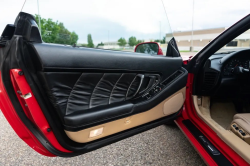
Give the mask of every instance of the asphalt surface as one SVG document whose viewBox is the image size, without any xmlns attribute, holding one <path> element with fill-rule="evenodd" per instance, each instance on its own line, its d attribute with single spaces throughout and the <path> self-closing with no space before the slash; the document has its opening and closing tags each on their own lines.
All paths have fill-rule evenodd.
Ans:
<svg viewBox="0 0 250 166">
<path fill-rule="evenodd" d="M 49 157 L 42 156 L 34 151 L 19 138 L 12 129 L 0 110 L 0 166 L 11 165 L 15 166 L 22 165 L 28 166 L 29 165 L 51 165 L 55 166 L 68 165 L 75 166 L 79 165 L 84 166 L 90 166 L 94 165 L 96 166 L 109 165 L 107 166 L 116 165 L 151 165 L 155 166 L 162 165 L 164 166 L 169 165 L 196 165 L 205 165 L 203 161 L 176 125 L 168 126 L 163 125 L 158 127 L 134 136 L 86 154 L 71 158 Z"/>
</svg>

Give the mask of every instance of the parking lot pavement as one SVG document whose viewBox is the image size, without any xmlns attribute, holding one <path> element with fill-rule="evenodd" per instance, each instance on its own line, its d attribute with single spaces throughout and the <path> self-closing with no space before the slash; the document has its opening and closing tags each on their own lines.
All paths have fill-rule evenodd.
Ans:
<svg viewBox="0 0 250 166">
<path fill-rule="evenodd" d="M 203 161 L 182 133 L 177 126 L 167 126 L 163 125 L 153 129 L 134 136 L 113 144 L 83 155 L 71 158 L 65 158 L 55 157 L 51 158 L 43 156 L 37 153 L 25 144 L 14 132 L 6 120 L 1 111 L 0 112 L 0 166 L 11 165 L 15 166 L 20 165 L 59 165 L 70 165 L 75 166 L 79 165 L 83 166 L 102 165 L 155 165 L 153 166 L 162 165 L 205 165 Z"/>
</svg>

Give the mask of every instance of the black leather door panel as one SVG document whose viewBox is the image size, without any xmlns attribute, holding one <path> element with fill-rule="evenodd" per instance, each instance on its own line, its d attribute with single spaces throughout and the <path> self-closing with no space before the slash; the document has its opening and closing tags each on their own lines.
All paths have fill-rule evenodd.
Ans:
<svg viewBox="0 0 250 166">
<path fill-rule="evenodd" d="M 81 110 L 85 110 L 93 107 L 93 103 L 92 98 L 95 91 L 104 75 L 104 73 L 82 73 L 81 75 L 74 85 L 71 90 L 71 92 L 68 97 L 65 114 L 69 114 L 73 112 Z M 49 85 L 52 89 L 54 88 Z"/>
<path fill-rule="evenodd" d="M 179 69 L 182 65 L 182 57 L 168 57 L 157 55 L 153 55 L 130 52 L 116 51 L 98 49 L 84 48 L 79 48 L 68 46 L 52 44 L 40 43 L 32 43 L 29 48 L 33 55 L 31 57 L 38 71 L 79 71 L 90 69 L 92 72 L 94 69 L 101 70 L 108 70 L 111 72 L 117 71 L 121 73 L 122 72 L 140 71 L 143 72 L 152 72 L 161 73 L 163 77 L 167 77 Z"/>
<path fill-rule="evenodd" d="M 124 73 L 117 82 L 113 89 L 112 90 L 112 91 L 110 95 L 110 102 L 108 103 L 112 103 L 119 102 L 127 100 L 126 99 L 127 94 L 129 90 L 130 85 L 132 84 L 134 79 L 135 79 L 136 75 L 135 73 L 127 74 Z M 138 82 L 138 84 L 137 87 L 139 84 Z"/>
<path fill-rule="evenodd" d="M 50 96 L 54 106 L 59 113 L 63 120 L 65 115 L 69 115 L 76 112 L 80 113 L 85 114 L 85 111 L 99 106 L 108 105 L 113 103 L 122 102 L 127 100 L 129 96 L 133 96 L 136 92 L 140 83 L 136 73 L 89 73 L 67 72 L 45 72 L 40 74 L 43 76 L 41 77 L 47 89 L 47 94 Z"/>
<path fill-rule="evenodd" d="M 64 116 L 64 124 L 65 130 L 70 131 L 77 131 L 105 123 L 136 114 L 146 111 L 154 107 L 177 91 L 184 87 L 185 87 L 187 78 L 187 72 L 182 68 L 183 73 L 178 77 L 164 87 L 161 91 L 150 98 L 149 99 L 145 98 L 138 98 L 134 100 L 112 103 L 114 104 L 100 106 L 86 110 L 76 111 L 70 114 Z"/>
<path fill-rule="evenodd" d="M 181 75 L 168 84 L 164 85 L 160 93 L 149 99 L 142 97 L 130 98 L 126 99 L 126 95 L 132 94 L 136 92 L 140 83 L 140 77 L 135 73 L 89 73 L 67 72 L 44 72 L 40 75 L 44 76 L 40 79 L 45 83 L 45 87 L 47 87 L 47 92 L 53 102 L 53 104 L 62 120 L 65 128 L 69 131 L 76 131 L 102 123 L 139 113 L 147 110 L 153 107 L 186 85 L 187 73 L 184 69 L 180 69 Z M 66 77 L 72 79 L 65 79 Z M 148 76 L 151 75 L 144 74 Z"/>
<path fill-rule="evenodd" d="M 38 79 L 45 85 L 46 93 L 49 97 L 49 102 L 53 105 L 65 128 L 69 131 L 75 131 L 119 118 L 135 114 L 146 111 L 155 106 L 172 94 L 184 87 L 186 83 L 187 73 L 182 67 L 182 61 L 181 57 L 173 57 L 155 56 L 129 52 L 113 51 L 96 49 L 82 48 L 76 48 L 68 46 L 56 45 L 40 43 L 40 44 L 29 43 L 27 47 L 29 51 L 32 64 L 27 63 L 27 68 L 31 68 L 35 69 L 34 73 L 38 73 Z M 155 85 L 161 85 L 161 82 L 169 78 L 174 73 L 181 70 L 182 74 L 180 78 L 176 78 L 175 84 L 164 87 L 161 92 L 150 99 L 142 97 L 147 92 Z"/>
<path fill-rule="evenodd" d="M 72 88 L 75 84 L 81 75 L 83 73 L 77 72 L 71 73 L 67 72 L 63 72 L 57 73 L 52 72 L 44 74 L 42 73 L 41 73 L 37 76 L 40 76 L 41 80 L 44 82 L 41 84 L 45 86 L 43 87 L 46 91 L 48 95 L 49 99 L 52 103 L 57 112 L 61 119 L 63 119 L 63 115 L 67 114 L 66 113 L 66 109 L 68 101 L 68 97 L 69 97 L 72 91 Z M 47 76 L 46 77 L 46 78 L 43 77 Z M 49 84 L 50 86 L 50 87 L 48 86 Z"/>
<path fill-rule="evenodd" d="M 96 86 L 91 97 L 89 108 L 92 108 L 101 105 L 107 105 L 111 103 L 113 103 L 112 100 L 112 93 L 114 90 L 120 79 L 123 75 L 122 73 L 105 73 L 99 82 Z M 127 88 L 128 87 L 124 88 L 127 89 Z M 122 100 L 123 101 L 126 99 Z"/>
</svg>

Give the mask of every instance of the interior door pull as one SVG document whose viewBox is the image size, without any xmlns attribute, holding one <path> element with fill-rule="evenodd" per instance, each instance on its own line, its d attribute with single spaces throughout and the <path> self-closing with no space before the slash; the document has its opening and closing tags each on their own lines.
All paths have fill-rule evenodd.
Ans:
<svg viewBox="0 0 250 166">
<path fill-rule="evenodd" d="M 129 86 L 126 96 L 126 100 L 130 99 L 136 96 L 140 89 L 144 79 L 144 75 L 142 74 L 137 74 L 134 80 L 133 81 L 130 86 L 131 86 L 135 79 L 138 77 L 140 78 L 140 82 L 138 87 L 135 93 L 131 96 L 127 96 L 130 88 Z"/>
<path fill-rule="evenodd" d="M 150 79 L 148 85 L 146 89 L 148 90 L 149 89 L 154 85 L 156 80 L 156 76 L 149 76 Z"/>
<path fill-rule="evenodd" d="M 157 75 L 148 75 L 150 76 L 145 76 L 149 78 L 149 81 L 147 87 L 142 91 L 140 91 L 140 94 L 142 94 L 146 92 L 147 91 L 151 90 L 153 86 L 157 84 L 158 82 L 157 81 L 159 80 L 159 76 Z"/>
</svg>

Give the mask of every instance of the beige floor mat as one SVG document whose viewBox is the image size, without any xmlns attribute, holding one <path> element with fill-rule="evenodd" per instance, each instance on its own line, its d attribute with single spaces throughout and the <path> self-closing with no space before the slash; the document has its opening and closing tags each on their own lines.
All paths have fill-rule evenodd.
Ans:
<svg viewBox="0 0 250 166">
<path fill-rule="evenodd" d="M 233 116 L 238 113 L 235 111 L 235 107 L 233 103 L 229 102 L 227 102 L 221 103 L 223 102 L 216 103 L 216 102 L 212 104 L 210 112 L 211 114 L 211 118 L 215 121 L 225 129 L 229 129 L 228 128 L 231 123 L 233 119 Z"/>
</svg>

